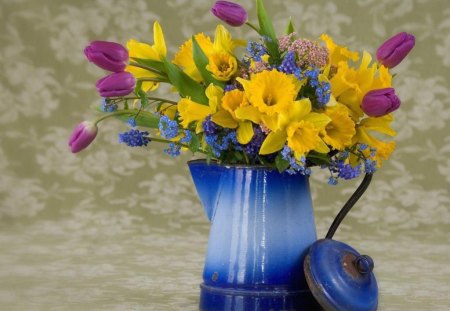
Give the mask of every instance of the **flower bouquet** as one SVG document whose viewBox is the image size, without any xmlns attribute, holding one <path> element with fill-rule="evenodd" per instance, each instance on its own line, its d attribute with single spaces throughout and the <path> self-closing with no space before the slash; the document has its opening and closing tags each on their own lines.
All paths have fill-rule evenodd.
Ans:
<svg viewBox="0 0 450 311">
<path fill-rule="evenodd" d="M 255 30 L 255 38 L 249 41 L 234 39 L 225 26 L 217 25 L 213 39 L 202 33 L 194 35 L 181 45 L 174 57 L 168 56 L 161 24 L 155 22 L 153 26 L 153 45 L 130 39 L 125 47 L 115 42 L 93 41 L 84 51 L 89 61 L 112 73 L 98 81 L 96 87 L 103 101 L 98 109 L 102 113 L 96 121 L 84 121 L 75 128 L 69 141 L 70 150 L 75 153 L 85 149 L 96 137 L 99 122 L 112 116 L 128 122 L 129 130 L 119 134 L 119 141 L 131 147 L 141 147 L 156 143 L 168 144 L 164 152 L 171 156 L 177 156 L 184 151 L 203 155 L 206 161 L 190 163 L 190 168 L 201 199 L 212 225 L 200 305 L 202 310 L 235 310 L 224 307 L 242 303 L 242 310 L 296 310 L 306 304 L 302 294 L 307 286 L 301 267 L 307 249 L 316 239 L 307 180 L 313 166 L 327 169 L 330 174 L 328 182 L 334 186 L 340 179 L 352 179 L 365 172 L 370 177 L 393 152 L 396 143 L 389 139 L 397 134 L 391 127 L 394 112 L 401 104 L 393 87 L 391 69 L 401 62 L 415 45 L 414 35 L 402 32 L 389 39 L 378 48 L 375 59 L 367 52 L 357 52 L 340 45 L 326 34 L 314 40 L 304 38 L 296 31 L 293 22 L 289 20 L 284 34 L 278 37 L 261 0 L 256 0 L 258 26 L 248 22 L 246 10 L 238 4 L 218 0 L 210 11 L 227 24 L 234 27 L 246 25 Z M 180 99 L 174 101 L 152 95 L 161 83 L 170 85 Z M 274 271 L 264 260 L 277 267 Z M 359 197 L 364 190 L 357 190 Z"/>
<path fill-rule="evenodd" d="M 101 110 L 105 114 L 93 122 L 85 121 L 76 127 L 68 143 L 73 152 L 79 152 L 90 144 L 97 134 L 97 123 L 109 117 L 126 118 L 131 129 L 118 135 L 120 142 L 132 147 L 146 146 L 151 142 L 167 143 L 168 147 L 165 152 L 173 157 L 184 151 L 203 154 L 208 160 L 213 159 L 224 164 L 266 165 L 293 174 L 310 174 L 312 165 L 327 169 L 330 173 L 329 184 L 336 184 L 339 178 L 350 179 L 359 176 L 361 172 L 373 172 L 382 165 L 382 161 L 388 159 L 395 147 L 395 142 L 378 138 L 393 137 L 396 133 L 390 126 L 393 119 L 392 112 L 401 105 L 393 87 L 391 69 L 401 62 L 414 45 L 414 36 L 401 32 L 385 42 L 377 51 L 377 61 L 366 51 L 359 53 L 337 44 L 325 33 L 317 40 L 304 39 L 298 34 L 290 20 L 284 35 L 277 36 L 261 1 L 257 1 L 259 28 L 247 21 L 247 12 L 238 4 L 218 0 L 211 11 L 230 26 L 250 25 L 256 32 L 256 39 L 248 41 L 234 39 L 224 26 L 218 25 L 213 39 L 202 33 L 197 34 L 182 44 L 173 58 L 169 59 L 161 26 L 155 21 L 153 29 L 154 45 L 130 39 L 125 47 L 115 42 L 93 41 L 84 51 L 89 61 L 113 73 L 97 81 L 96 87 L 102 99 Z M 162 83 L 170 84 L 180 97 L 178 102 L 150 95 Z"/>
</svg>

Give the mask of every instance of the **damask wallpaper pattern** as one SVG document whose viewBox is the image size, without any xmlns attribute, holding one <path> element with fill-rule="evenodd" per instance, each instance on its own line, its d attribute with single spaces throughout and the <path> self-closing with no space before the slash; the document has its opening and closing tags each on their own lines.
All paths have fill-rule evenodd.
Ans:
<svg viewBox="0 0 450 311">
<path fill-rule="evenodd" d="M 68 151 L 67 140 L 74 125 L 81 120 L 93 118 L 95 112 L 89 107 L 100 103 L 93 85 L 102 72 L 85 61 L 82 50 L 89 41 L 96 39 L 124 42 L 130 37 L 145 41 L 152 41 L 151 29 L 154 19 L 161 21 L 171 56 L 180 44 L 194 33 L 203 31 L 211 35 L 217 20 L 208 12 L 213 0 L 134 0 L 77 0 L 0 0 L 0 129 L 0 310 L 196 310 L 198 290 L 209 227 L 194 191 L 185 163 L 191 156 L 187 154 L 175 159 L 169 158 L 156 143 L 144 149 L 131 149 L 117 143 L 117 132 L 126 131 L 126 126 L 116 121 L 102 123 L 99 136 L 87 152 L 75 155 Z M 399 31 L 415 33 L 417 40 L 414 52 L 395 70 L 402 73 L 393 82 L 403 103 L 395 114 L 398 146 L 391 160 L 375 175 L 373 184 L 335 236 L 374 258 L 380 290 L 380 310 L 426 310 L 443 311 L 449 309 L 450 273 L 448 262 L 450 251 L 450 124 L 450 7 L 447 0 L 346 0 L 338 1 L 314 0 L 266 0 L 277 30 L 283 30 L 290 15 L 300 34 L 314 39 L 326 31 L 337 41 L 355 49 L 365 48 L 372 53 L 386 38 Z M 325 172 L 314 171 L 311 181 L 319 237 L 324 235 L 332 219 L 359 182 L 341 182 L 337 187 L 327 186 Z M 254 35 L 248 28 L 232 29 L 233 36 L 247 38 Z M 238 1 L 253 13 L 253 0 Z"/>
</svg>

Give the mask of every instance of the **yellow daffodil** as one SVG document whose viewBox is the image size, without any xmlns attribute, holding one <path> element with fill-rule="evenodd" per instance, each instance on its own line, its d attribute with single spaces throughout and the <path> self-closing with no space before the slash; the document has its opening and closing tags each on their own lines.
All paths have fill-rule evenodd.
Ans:
<svg viewBox="0 0 450 311">
<path fill-rule="evenodd" d="M 152 45 L 146 44 L 133 39 L 130 39 L 127 43 L 127 48 L 129 52 L 129 56 L 131 60 L 135 58 L 153 60 L 158 61 L 162 61 L 166 57 L 167 51 L 164 36 L 160 25 L 156 20 L 153 26 L 154 44 Z M 132 65 L 128 65 L 125 70 L 133 74 L 136 79 L 143 78 L 156 78 L 160 77 L 157 73 Z M 142 87 L 145 91 L 157 89 L 159 83 L 152 82 L 143 82 Z"/>
<path fill-rule="evenodd" d="M 228 128 L 237 128 L 236 132 L 236 136 L 239 143 L 243 144 L 247 144 L 252 138 L 254 134 L 252 122 L 248 120 L 242 119 L 236 116 L 236 111 L 241 107 L 248 105 L 245 93 L 237 89 L 225 93 L 222 99 L 221 106 L 223 109 L 218 110 L 212 117 L 212 121 L 221 126 Z"/>
<path fill-rule="evenodd" d="M 226 81 L 230 80 L 232 76 L 236 73 L 238 66 L 237 61 L 235 57 L 227 53 L 221 52 L 217 52 L 209 55 L 209 63 L 205 68 L 212 73 L 214 78 L 220 81 Z"/>
<path fill-rule="evenodd" d="M 340 104 L 336 104 L 335 106 L 328 106 L 324 112 L 331 120 L 327 125 L 322 133 L 323 133 L 323 140 L 329 145 L 338 150 L 343 150 L 352 143 L 352 139 L 356 132 L 355 128 L 355 124 L 349 116 L 349 111 L 344 105 Z"/>
<path fill-rule="evenodd" d="M 325 153 L 329 152 L 329 148 L 320 137 L 319 133 L 324 130 L 327 125 L 331 120 L 328 116 L 322 113 L 311 112 L 312 108 L 310 100 L 306 98 L 294 102 L 284 113 L 280 115 L 279 122 L 279 129 L 270 133 L 266 138 L 261 147 L 259 154 L 269 154 L 281 150 L 287 141 L 288 146 L 293 150 L 297 159 L 303 156 L 311 150 L 315 150 L 321 153 Z"/>
<path fill-rule="evenodd" d="M 241 78 L 236 78 L 242 85 L 251 105 L 257 108 L 260 112 L 270 116 L 281 112 L 289 108 L 294 101 L 302 84 L 292 75 L 287 75 L 276 70 L 259 72 L 252 75 L 250 80 L 246 80 Z"/>
<path fill-rule="evenodd" d="M 394 120 L 392 114 L 389 114 L 382 117 L 376 118 L 366 118 L 361 121 L 359 125 L 356 129 L 356 134 L 353 139 L 353 143 L 362 143 L 376 149 L 376 153 L 374 158 L 377 162 L 377 166 L 379 167 L 382 165 L 382 161 L 388 159 L 395 148 L 396 143 L 392 141 L 388 142 L 383 141 L 370 134 L 373 133 L 384 134 L 392 137 L 396 135 L 396 132 L 390 127 L 390 123 Z M 371 152 L 367 150 L 367 156 Z"/>
<path fill-rule="evenodd" d="M 196 123 L 196 133 L 199 133 L 203 131 L 202 124 L 205 119 L 210 115 L 216 113 L 223 94 L 223 90 L 219 87 L 210 84 L 206 90 L 205 93 L 209 100 L 209 104 L 208 106 L 197 103 L 188 98 L 182 98 L 178 103 L 178 111 L 180 115 L 181 124 L 184 128 L 188 128 L 189 124 L 195 121 Z"/>
<path fill-rule="evenodd" d="M 229 59 L 232 58 L 236 61 L 235 57 L 232 54 L 238 45 L 245 45 L 245 42 L 241 40 L 233 40 L 230 33 L 221 25 L 217 25 L 215 35 L 213 43 L 210 38 L 202 33 L 197 34 L 194 37 L 205 55 L 207 56 L 210 61 L 210 70 L 215 76 L 217 72 L 226 72 L 226 74 L 218 74 L 217 76 L 222 78 L 227 75 L 231 76 L 230 72 L 219 67 L 214 73 L 214 64 L 219 65 L 226 63 L 233 65 L 228 67 L 235 73 L 235 69 L 238 66 L 230 63 L 234 62 Z M 202 77 L 196 66 L 193 58 L 192 43 L 192 39 L 188 39 L 181 47 L 179 51 L 175 56 L 173 63 L 181 67 L 185 73 L 198 82 L 202 81 Z M 226 58 L 222 54 L 227 54 L 225 63 L 222 61 Z"/>
<path fill-rule="evenodd" d="M 192 39 L 189 39 L 181 46 L 179 52 L 175 56 L 173 63 L 181 67 L 187 75 L 198 82 L 202 81 L 202 77 L 195 64 L 193 57 L 193 46 Z M 210 55 L 213 51 L 213 44 L 210 38 L 202 33 L 198 33 L 200 34 L 194 35 L 195 39 L 205 54 L 206 55 Z"/>
<path fill-rule="evenodd" d="M 340 62 L 346 62 L 350 60 L 354 61 L 355 63 L 359 58 L 359 56 L 357 52 L 351 51 L 347 48 L 343 46 L 337 45 L 332 39 L 332 38 L 325 34 L 322 34 L 320 38 L 320 39 L 324 41 L 329 52 L 329 64 L 333 66 L 337 66 Z"/>
<path fill-rule="evenodd" d="M 364 52 L 359 69 L 350 68 L 347 62 L 340 62 L 337 67 L 337 72 L 330 80 L 332 94 L 337 100 L 339 102 L 347 106 L 350 110 L 352 119 L 356 122 L 364 115 L 360 105 L 364 96 L 368 91 L 379 88 L 386 88 L 391 86 L 392 78 L 386 67 L 382 66 L 377 71 L 377 64 L 374 63 L 370 65 L 372 58 L 369 53 Z"/>
</svg>

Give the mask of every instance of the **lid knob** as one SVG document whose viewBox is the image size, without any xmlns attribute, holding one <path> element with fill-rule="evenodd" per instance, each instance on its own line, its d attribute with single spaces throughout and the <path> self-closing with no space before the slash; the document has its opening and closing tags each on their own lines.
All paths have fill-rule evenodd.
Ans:
<svg viewBox="0 0 450 311">
<path fill-rule="evenodd" d="M 354 260 L 354 264 L 357 270 L 360 274 L 367 274 L 371 273 L 374 267 L 374 262 L 372 258 L 370 256 L 366 255 L 360 255 Z"/>
</svg>

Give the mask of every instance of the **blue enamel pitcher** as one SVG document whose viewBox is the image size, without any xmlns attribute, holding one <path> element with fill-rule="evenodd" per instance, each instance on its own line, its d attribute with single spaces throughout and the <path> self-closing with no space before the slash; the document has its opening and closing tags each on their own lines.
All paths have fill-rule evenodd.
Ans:
<svg viewBox="0 0 450 311">
<path fill-rule="evenodd" d="M 200 303 L 200 310 L 205 311 L 238 310 L 316 310 L 317 305 L 308 287 L 303 270 L 303 261 L 309 246 L 317 240 L 308 177 L 303 175 L 291 175 L 261 166 L 247 166 L 243 165 L 223 166 L 213 163 L 207 164 L 205 160 L 195 160 L 188 163 L 194 183 L 211 226 L 201 288 Z"/>
</svg>

